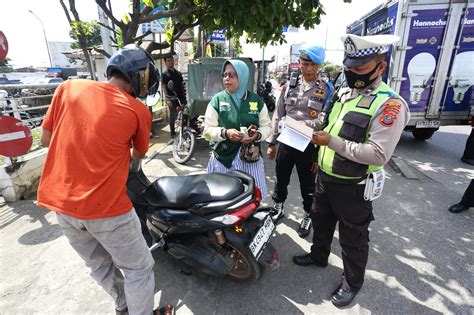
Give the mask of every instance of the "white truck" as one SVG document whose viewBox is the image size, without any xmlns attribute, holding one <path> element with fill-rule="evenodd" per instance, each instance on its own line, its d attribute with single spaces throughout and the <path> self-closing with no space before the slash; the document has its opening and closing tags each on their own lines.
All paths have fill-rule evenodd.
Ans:
<svg viewBox="0 0 474 315">
<path fill-rule="evenodd" d="M 417 139 L 424 140 L 430 138 L 441 125 L 460 125 L 471 124 L 474 110 L 474 0 L 400 0 L 386 3 L 373 10 L 347 27 L 347 33 L 358 35 L 392 34 L 400 36 L 401 40 L 388 54 L 389 67 L 385 74 L 384 80 L 407 101 L 411 112 L 411 119 L 407 127 Z"/>
</svg>

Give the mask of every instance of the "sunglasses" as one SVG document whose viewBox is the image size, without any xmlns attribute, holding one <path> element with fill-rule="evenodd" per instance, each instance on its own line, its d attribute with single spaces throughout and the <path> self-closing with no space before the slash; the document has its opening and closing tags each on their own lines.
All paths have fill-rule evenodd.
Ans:
<svg viewBox="0 0 474 315">
<path fill-rule="evenodd" d="M 236 72 L 224 72 L 223 74 L 222 72 L 222 77 L 225 78 L 227 77 L 232 78 L 237 77 L 237 76 Z"/>
</svg>

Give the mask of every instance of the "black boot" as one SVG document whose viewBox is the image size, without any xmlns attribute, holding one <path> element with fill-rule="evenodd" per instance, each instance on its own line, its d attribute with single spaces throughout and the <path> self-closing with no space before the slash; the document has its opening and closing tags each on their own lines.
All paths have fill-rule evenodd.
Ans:
<svg viewBox="0 0 474 315">
<path fill-rule="evenodd" d="M 459 213 L 463 211 L 465 211 L 469 209 L 469 207 L 465 205 L 461 202 L 458 203 L 453 205 L 447 210 L 452 213 Z"/>
<path fill-rule="evenodd" d="M 331 297 L 331 302 L 337 307 L 343 307 L 349 305 L 353 300 L 356 295 L 357 295 L 358 291 L 351 288 L 346 284 L 342 283 L 338 286 L 338 287 L 333 293 Z"/>
</svg>

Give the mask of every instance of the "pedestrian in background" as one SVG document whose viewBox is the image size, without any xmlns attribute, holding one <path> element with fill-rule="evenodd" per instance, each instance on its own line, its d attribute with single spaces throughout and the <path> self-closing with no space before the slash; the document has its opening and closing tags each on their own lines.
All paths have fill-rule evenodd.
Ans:
<svg viewBox="0 0 474 315">
<path fill-rule="evenodd" d="M 155 94 L 159 85 L 159 74 L 150 55 L 140 48 L 133 45 L 126 45 L 109 59 L 107 70 L 108 82 L 101 82 L 86 80 L 67 80 L 56 89 L 52 102 L 42 124 L 43 132 L 41 141 L 48 151 L 38 190 L 38 205 L 57 212 L 59 226 L 72 246 L 91 270 L 91 275 L 96 281 L 115 301 L 115 308 L 118 314 L 151 314 L 153 310 L 155 285 L 153 269 L 154 261 L 143 236 L 139 219 L 127 194 L 126 183 L 131 159 L 141 159 L 148 150 L 151 116 L 147 108 L 135 98 Z"/>
<path fill-rule="evenodd" d="M 309 126 L 314 127 L 314 123 L 325 102 L 332 92 L 330 87 L 322 78 L 318 77 L 318 72 L 325 59 L 325 51 L 320 45 L 308 44 L 300 47 L 299 64 L 301 72 L 301 79 L 296 82 L 290 82 L 280 97 L 272 119 L 272 134 L 267 140 L 268 144 L 267 155 L 270 160 L 276 159 L 276 182 L 274 192 L 272 196 L 273 202 L 272 217 L 275 222 L 284 216 L 284 204 L 288 194 L 288 187 L 293 169 L 296 164 L 303 205 L 304 214 L 298 230 L 299 237 L 306 237 L 311 231 L 311 221 L 309 213 L 311 208 L 315 179 L 315 171 L 314 167 L 316 152 L 314 144 L 309 143 L 304 153 L 292 147 L 277 141 L 279 134 L 279 123 L 286 117 L 290 117 L 298 121 L 304 122 Z"/>
<path fill-rule="evenodd" d="M 226 173 L 232 170 L 240 170 L 248 173 L 253 176 L 264 198 L 268 195 L 264 169 L 264 164 L 261 154 L 260 142 L 270 136 L 270 120 L 267 107 L 258 95 L 247 90 L 249 79 L 249 67 L 241 60 L 229 60 L 224 63 L 222 70 L 223 81 L 225 89 L 214 96 L 207 107 L 205 115 L 204 136 L 210 143 L 212 150 L 207 169 L 208 173 L 216 172 L 221 173 Z"/>
<path fill-rule="evenodd" d="M 339 241 L 342 249 L 343 273 L 340 284 L 332 294 L 331 301 L 337 307 L 349 305 L 363 285 L 365 272 L 369 251 L 369 224 L 374 218 L 372 210 L 372 200 L 380 196 L 381 191 L 376 188 L 383 184 L 383 167 L 390 159 L 410 116 L 407 104 L 398 94 L 382 81 L 382 75 L 387 68 L 386 54 L 390 44 L 397 42 L 400 37 L 391 35 L 364 36 L 346 35 L 342 37 L 345 49 L 344 74 L 349 87 L 341 90 L 328 118 L 328 124 L 324 131 L 314 132 L 312 142 L 319 146 L 318 159 L 319 170 L 317 179 L 311 216 L 314 223 L 313 240 L 310 253 L 293 257 L 294 263 L 301 266 L 316 265 L 320 267 L 327 266 L 336 224 L 339 222 Z"/>
<path fill-rule="evenodd" d="M 175 67 L 175 63 L 174 56 L 170 56 L 165 58 L 165 62 L 167 69 L 162 76 L 162 83 L 163 89 L 165 96 L 176 96 L 179 100 L 183 106 L 187 103 L 186 96 L 186 92 L 184 86 L 184 82 L 182 74 Z M 178 111 L 182 110 L 177 99 L 173 100 L 168 100 L 166 101 L 169 111 L 169 118 L 170 134 L 171 138 L 174 138 L 176 134 L 175 127 L 175 123 Z M 172 90 L 169 90 L 168 85 L 168 81 L 173 81 L 173 86 Z"/>
</svg>

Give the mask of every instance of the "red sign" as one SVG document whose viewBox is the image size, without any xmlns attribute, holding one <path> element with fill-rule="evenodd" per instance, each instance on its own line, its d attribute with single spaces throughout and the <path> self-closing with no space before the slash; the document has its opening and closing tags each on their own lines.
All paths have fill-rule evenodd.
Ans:
<svg viewBox="0 0 474 315">
<path fill-rule="evenodd" d="M 6 38 L 6 37 L 2 31 L 0 31 L 0 62 L 1 62 L 6 58 L 8 51 L 8 42 Z"/>
<path fill-rule="evenodd" d="M 31 131 L 28 127 L 23 125 L 21 121 L 13 117 L 7 116 L 0 116 L 0 154 L 9 157 L 17 157 L 26 154 L 32 146 L 32 135 Z"/>
</svg>

